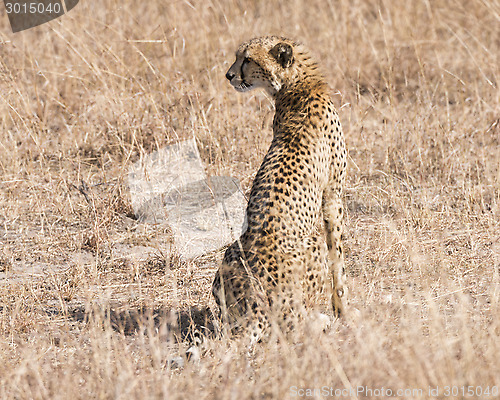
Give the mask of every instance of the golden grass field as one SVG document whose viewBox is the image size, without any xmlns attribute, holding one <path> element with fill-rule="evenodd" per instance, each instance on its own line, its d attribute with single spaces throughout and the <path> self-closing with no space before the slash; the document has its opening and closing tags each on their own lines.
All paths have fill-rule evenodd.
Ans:
<svg viewBox="0 0 500 400">
<path fill-rule="evenodd" d="M 256 399 L 347 398 L 455 399 L 500 398 L 500 89 L 500 3 L 496 0 L 352 0 L 266 1 L 234 0 L 149 2 L 85 1 L 59 20 L 13 35 L 0 5 L 0 399 Z M 178 370 L 166 367 L 167 360 L 182 353 L 185 345 L 175 346 L 161 323 L 156 329 L 153 310 L 161 314 L 213 305 L 209 288 L 222 253 L 187 262 L 178 260 L 167 227 L 142 224 L 133 218 L 127 184 L 127 170 L 140 156 L 194 135 L 209 175 L 234 175 L 247 191 L 272 138 L 272 103 L 262 92 L 235 93 L 224 77 L 240 41 L 266 34 L 277 34 L 303 41 L 317 58 L 333 90 L 349 148 L 348 176 L 344 198 L 346 207 L 345 241 L 349 291 L 348 314 L 323 335 L 311 335 L 305 325 L 299 343 L 275 342 L 260 345 L 250 355 L 240 339 L 209 339 L 203 358 Z M 113 317 L 140 314 L 146 315 L 131 329 L 121 329 Z"/>
</svg>

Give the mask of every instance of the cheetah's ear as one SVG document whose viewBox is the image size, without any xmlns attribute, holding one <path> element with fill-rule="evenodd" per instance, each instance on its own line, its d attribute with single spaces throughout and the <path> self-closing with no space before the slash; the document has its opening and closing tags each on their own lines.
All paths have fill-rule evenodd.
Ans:
<svg viewBox="0 0 500 400">
<path fill-rule="evenodd" d="M 288 44 L 281 42 L 271 48 L 270 53 L 277 61 L 283 68 L 288 68 L 293 64 L 294 60 L 292 47 Z"/>
</svg>

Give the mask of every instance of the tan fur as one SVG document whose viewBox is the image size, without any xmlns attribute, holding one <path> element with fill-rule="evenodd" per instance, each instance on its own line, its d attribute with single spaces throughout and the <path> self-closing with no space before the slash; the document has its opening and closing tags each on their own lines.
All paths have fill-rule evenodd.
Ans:
<svg viewBox="0 0 500 400">
<path fill-rule="evenodd" d="M 228 248 L 213 283 L 213 294 L 221 309 L 221 315 L 233 330 L 248 329 L 253 341 L 261 340 L 269 329 L 269 315 L 278 315 L 281 325 L 288 331 L 305 309 L 316 306 L 325 294 L 330 293 L 331 306 L 336 317 L 342 312 L 342 297 L 346 291 L 341 237 L 343 212 L 341 198 L 346 166 L 346 150 L 339 119 L 329 94 L 329 88 L 303 45 L 284 38 L 270 36 L 250 40 L 239 47 L 236 53 L 236 60 L 225 75 L 237 91 L 245 91 L 262 87 L 274 98 L 276 109 L 273 125 L 273 141 L 254 180 L 246 213 L 248 227 L 239 240 Z M 317 225 L 322 215 L 325 234 L 318 233 Z"/>
</svg>

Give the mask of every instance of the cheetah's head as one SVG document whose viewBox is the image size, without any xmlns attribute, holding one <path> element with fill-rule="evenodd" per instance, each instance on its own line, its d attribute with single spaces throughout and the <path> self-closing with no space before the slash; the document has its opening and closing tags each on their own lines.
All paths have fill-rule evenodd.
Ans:
<svg viewBox="0 0 500 400">
<path fill-rule="evenodd" d="M 281 37 L 273 36 L 268 36 L 253 39 L 240 45 L 236 53 L 236 60 L 226 73 L 226 77 L 237 91 L 243 92 L 251 90 L 255 88 L 264 88 L 270 95 L 274 96 L 281 88 L 286 81 L 291 79 L 297 72 L 296 63 L 297 54 L 295 50 L 299 45 L 292 41 Z M 304 55 L 301 51 L 300 55 Z"/>
</svg>

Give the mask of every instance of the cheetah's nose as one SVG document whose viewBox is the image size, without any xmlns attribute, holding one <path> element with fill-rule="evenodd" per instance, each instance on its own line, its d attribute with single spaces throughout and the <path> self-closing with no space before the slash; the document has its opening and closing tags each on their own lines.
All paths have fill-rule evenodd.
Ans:
<svg viewBox="0 0 500 400">
<path fill-rule="evenodd" d="M 233 72 L 229 71 L 228 71 L 225 76 L 226 76 L 226 78 L 230 81 L 234 78 L 235 74 Z"/>
</svg>

